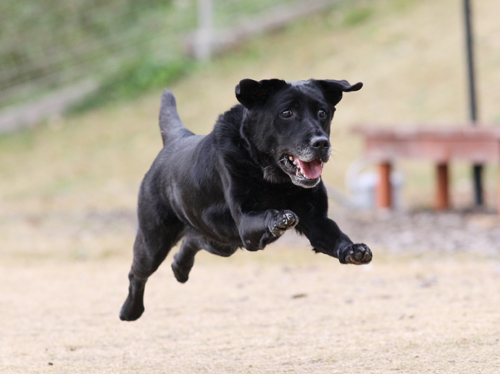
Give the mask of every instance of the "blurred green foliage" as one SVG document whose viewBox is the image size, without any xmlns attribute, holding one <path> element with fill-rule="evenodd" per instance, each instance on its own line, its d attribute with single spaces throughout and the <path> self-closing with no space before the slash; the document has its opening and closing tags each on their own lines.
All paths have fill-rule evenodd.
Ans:
<svg viewBox="0 0 500 374">
<path fill-rule="evenodd" d="M 104 84 L 103 90 L 107 92 L 114 86 L 126 96 L 131 91 L 163 79 L 171 79 L 173 72 L 179 71 L 182 58 L 182 48 L 179 36 L 196 26 L 195 1 L 184 1 L 182 7 L 170 0 L 105 0 L 31 0 L 25 1 L 5 0 L 0 2 L 0 88 L 6 96 L 9 89 L 14 92 L 11 98 L 4 97 L 0 106 L 32 97 L 68 83 L 84 78 L 93 77 Z M 131 78 L 131 88 L 127 89 L 116 82 L 118 76 Z M 163 67 L 168 71 L 162 72 Z"/>
<path fill-rule="evenodd" d="M 145 58 L 121 69 L 114 75 L 107 77 L 100 87 L 98 91 L 88 96 L 72 107 L 70 111 L 74 113 L 101 106 L 111 102 L 135 98 L 142 93 L 152 89 L 165 87 L 188 72 L 194 64 L 193 62 L 182 58 L 165 63 L 160 63 L 151 59 Z"/>
<path fill-rule="evenodd" d="M 185 54 L 184 37 L 195 30 L 197 25 L 197 0 L 23 0 L 1 0 L 0 5 L 0 103 L 0 108 L 35 98 L 60 87 L 89 79 L 97 82 L 101 88 L 72 109 L 78 111 L 122 99 L 132 98 L 144 91 L 168 85 L 176 78 L 190 71 L 194 65 Z M 300 0 L 214 0 L 214 26 L 218 29 L 237 27 L 241 21 L 267 12 L 270 8 L 291 7 Z M 373 0 L 339 1 L 344 19 L 339 24 L 356 25 L 365 21 L 372 16 L 375 5 Z M 399 3 L 407 3 L 415 0 L 395 0 Z"/>
<path fill-rule="evenodd" d="M 364 6 L 362 7 L 350 9 L 352 10 L 346 14 L 344 20 L 344 24 L 347 25 L 355 25 L 360 24 L 368 20 L 374 13 L 374 7 L 372 6 Z"/>
</svg>

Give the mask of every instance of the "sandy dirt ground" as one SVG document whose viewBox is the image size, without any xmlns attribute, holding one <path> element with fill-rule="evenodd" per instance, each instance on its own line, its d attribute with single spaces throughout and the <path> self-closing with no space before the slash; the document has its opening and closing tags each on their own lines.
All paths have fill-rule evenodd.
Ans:
<svg viewBox="0 0 500 374">
<path fill-rule="evenodd" d="M 177 284 L 170 269 L 171 255 L 146 286 L 146 313 L 137 322 L 123 322 L 118 319 L 118 311 L 126 295 L 129 256 L 112 256 L 106 259 L 73 260 L 48 258 L 37 260 L 8 258 L 0 264 L 1 305 L 0 373 L 327 373 L 500 373 L 500 256 L 461 254 L 391 254 L 375 249 L 375 259 L 371 265 L 359 267 L 340 265 L 336 259 L 313 253 L 298 240 L 287 246 L 271 246 L 258 253 L 239 252 L 227 260 L 201 252 L 187 284 Z"/>
</svg>

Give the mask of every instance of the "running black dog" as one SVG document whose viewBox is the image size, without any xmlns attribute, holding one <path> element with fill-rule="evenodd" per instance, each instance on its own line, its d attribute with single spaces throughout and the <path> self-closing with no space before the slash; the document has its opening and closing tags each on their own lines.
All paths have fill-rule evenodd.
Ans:
<svg viewBox="0 0 500 374">
<path fill-rule="evenodd" d="M 321 179 L 323 164 L 328 161 L 331 151 L 329 135 L 336 104 L 340 101 L 344 92 L 360 90 L 362 83 L 351 85 L 346 81 L 324 80 L 311 80 L 291 83 L 276 79 L 257 81 L 244 79 L 236 87 L 236 98 L 241 103 L 219 117 L 212 132 L 205 136 L 195 135 L 184 127 L 178 115 L 174 96 L 168 89 L 163 93 L 160 114 L 160 125 L 164 146 L 141 184 L 138 205 L 139 228 L 134 246 L 134 257 L 129 277 L 129 294 L 120 312 L 120 319 L 130 321 L 138 319 L 144 311 L 143 296 L 146 281 L 164 260 L 172 247 L 182 238 L 185 238 L 171 266 L 178 282 L 186 282 L 197 252 L 201 249 L 220 256 L 230 256 L 239 248 L 256 251 L 277 240 L 285 231 L 293 228 L 308 238 L 315 251 L 338 258 L 341 263 L 364 264 L 371 262 L 372 254 L 366 244 L 354 244 L 327 215 L 328 208 L 326 191 Z"/>
</svg>

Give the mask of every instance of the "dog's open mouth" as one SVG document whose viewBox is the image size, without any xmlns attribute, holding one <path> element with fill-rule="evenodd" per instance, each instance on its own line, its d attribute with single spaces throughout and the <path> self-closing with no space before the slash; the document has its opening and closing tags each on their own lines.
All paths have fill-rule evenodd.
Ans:
<svg viewBox="0 0 500 374">
<path fill-rule="evenodd" d="M 324 163 L 322 158 L 317 158 L 310 161 L 304 161 L 295 156 L 291 154 L 284 154 L 281 160 L 284 167 L 284 171 L 288 173 L 291 177 L 294 176 L 298 181 L 307 182 L 319 181 L 319 179 L 322 173 Z"/>
</svg>

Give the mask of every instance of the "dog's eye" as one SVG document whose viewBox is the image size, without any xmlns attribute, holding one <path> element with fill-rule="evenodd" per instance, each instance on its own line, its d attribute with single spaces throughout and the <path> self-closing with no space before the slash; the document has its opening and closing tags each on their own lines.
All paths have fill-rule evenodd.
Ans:
<svg viewBox="0 0 500 374">
<path fill-rule="evenodd" d="M 321 118 L 326 118 L 327 116 L 327 112 L 325 110 L 321 109 L 318 112 L 318 116 Z"/>
<path fill-rule="evenodd" d="M 292 117 L 293 114 L 291 110 L 284 110 L 284 111 L 280 113 L 280 116 L 284 118 L 288 118 Z"/>
</svg>

